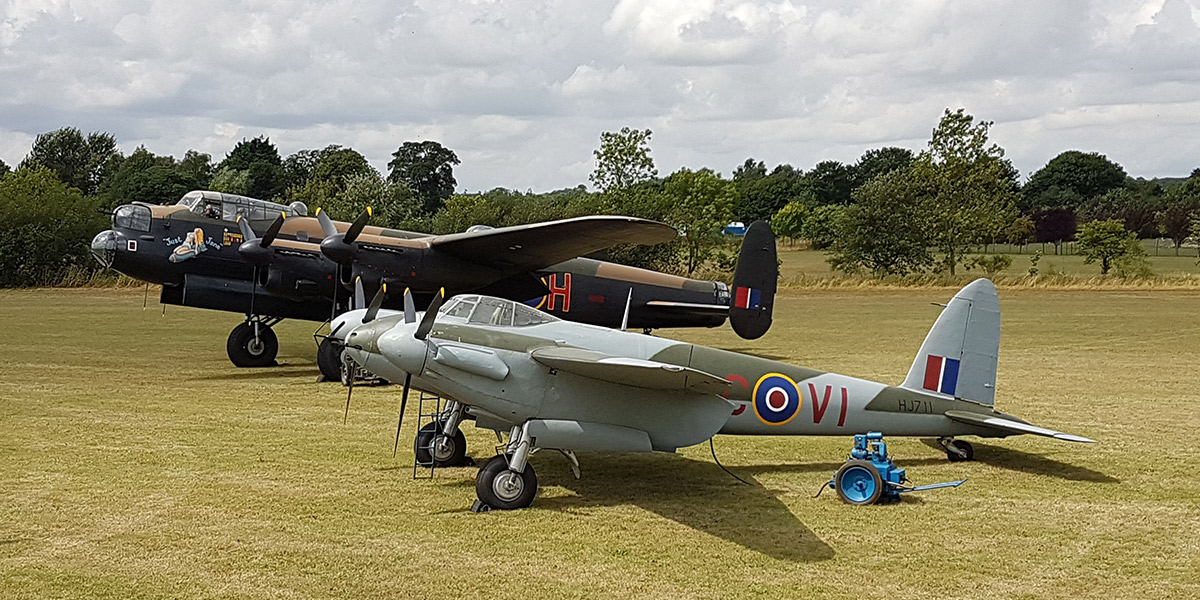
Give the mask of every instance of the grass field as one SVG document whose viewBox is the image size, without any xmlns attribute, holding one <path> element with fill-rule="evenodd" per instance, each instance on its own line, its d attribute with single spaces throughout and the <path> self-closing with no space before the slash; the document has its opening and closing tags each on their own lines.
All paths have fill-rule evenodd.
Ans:
<svg viewBox="0 0 1200 600">
<path fill-rule="evenodd" d="M 1160 242 L 1160 246 L 1156 251 L 1153 240 L 1143 240 L 1143 248 L 1154 276 L 1172 278 L 1200 276 L 1196 247 L 1185 247 L 1177 257 L 1173 248 L 1165 245 L 1170 242 Z M 823 251 L 799 250 L 783 241 L 778 249 L 781 262 L 781 282 L 786 285 L 799 279 L 825 278 L 834 276 Z M 1063 275 L 1070 277 L 1098 278 L 1100 274 L 1099 263 L 1085 264 L 1083 255 L 1069 254 L 1064 244 L 1063 254 L 1055 255 L 1053 245 L 1046 243 L 1046 248 L 1037 265 L 1039 273 L 1044 276 Z M 1027 275 L 1035 252 L 1041 249 L 1042 244 L 1030 244 L 1022 249 L 1005 244 L 991 246 L 992 253 L 1003 253 L 1013 260 L 1011 266 L 1001 271 L 1000 275 L 1014 277 Z M 971 275 L 982 276 L 979 268 L 966 273 L 968 281 Z"/>
<path fill-rule="evenodd" d="M 998 387 L 998 407 L 1035 423 L 1095 438 L 1099 444 L 1077 445 L 1032 436 L 976 443 L 977 463 L 953 463 L 915 440 L 893 440 L 892 451 L 919 484 L 968 477 L 959 489 L 928 492 L 892 506 L 846 507 L 831 493 L 812 498 L 850 449 L 849 438 L 716 438 L 721 461 L 753 485 L 742 485 L 717 468 L 703 445 L 670 456 L 582 456 L 584 479 L 575 482 L 563 457 L 545 452 L 532 459 L 544 487 L 533 509 L 472 514 L 474 469 L 441 469 L 434 480 L 411 479 L 412 413 L 406 423 L 398 459 L 391 456 L 398 390 L 394 387 L 356 388 L 348 425 L 342 425 L 343 387 L 316 381 L 310 323 L 282 322 L 279 368 L 238 370 L 225 359 L 224 338 L 238 320 L 235 315 L 152 305 L 143 312 L 141 290 L 0 290 L 0 321 L 7 325 L 0 354 L 0 598 L 592 598 L 1200 598 L 1200 471 L 1197 466 L 1200 293 L 1185 291 L 1090 291 L 1000 290 L 1005 317 Z M 947 290 L 872 289 L 792 292 L 780 297 L 774 330 L 755 344 L 739 340 L 727 328 L 662 334 L 890 382 L 902 379 Z M 494 436 L 467 428 L 470 454 L 480 459 L 493 454 Z"/>
</svg>

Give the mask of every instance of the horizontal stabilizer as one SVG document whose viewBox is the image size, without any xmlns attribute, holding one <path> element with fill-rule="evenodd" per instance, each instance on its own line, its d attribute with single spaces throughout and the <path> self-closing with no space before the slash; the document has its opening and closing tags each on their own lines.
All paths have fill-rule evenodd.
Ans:
<svg viewBox="0 0 1200 600">
<path fill-rule="evenodd" d="M 948 418 L 965 424 L 985 427 L 1013 434 L 1035 434 L 1073 442 L 1094 443 L 1095 440 L 1036 426 L 1022 422 L 995 416 L 964 411 L 951 410 L 944 413 Z"/>
<path fill-rule="evenodd" d="M 729 307 L 725 305 L 678 302 L 653 300 L 645 303 L 645 307 L 652 308 L 661 311 L 679 314 L 698 315 L 718 315 L 723 316 L 729 314 Z"/>
<path fill-rule="evenodd" d="M 629 386 L 653 389 L 688 391 L 708 395 L 717 395 L 726 391 L 730 384 L 728 380 L 696 369 L 641 359 L 614 356 L 598 352 L 577 348 L 548 347 L 532 350 L 531 355 L 534 360 L 549 367 L 591 378 Z"/>
</svg>

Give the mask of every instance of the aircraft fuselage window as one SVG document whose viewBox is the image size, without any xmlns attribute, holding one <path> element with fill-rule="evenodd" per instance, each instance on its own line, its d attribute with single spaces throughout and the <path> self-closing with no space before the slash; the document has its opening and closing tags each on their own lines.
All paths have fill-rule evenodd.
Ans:
<svg viewBox="0 0 1200 600">
<path fill-rule="evenodd" d="M 455 317 L 467 318 L 475 307 L 475 302 L 460 301 L 448 309 L 445 314 L 448 316 Z"/>
<path fill-rule="evenodd" d="M 478 305 L 468 320 L 469 323 L 475 323 L 505 326 L 512 326 L 512 302 L 499 299 L 483 297 L 479 301 Z"/>
</svg>

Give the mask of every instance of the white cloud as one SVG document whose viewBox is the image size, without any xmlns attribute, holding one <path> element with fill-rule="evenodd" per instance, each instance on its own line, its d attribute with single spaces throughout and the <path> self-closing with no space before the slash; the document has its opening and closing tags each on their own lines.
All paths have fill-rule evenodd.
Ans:
<svg viewBox="0 0 1200 600">
<path fill-rule="evenodd" d="M 586 183 L 599 133 L 625 126 L 654 129 L 651 145 L 661 173 L 706 166 L 727 174 L 748 157 L 805 168 L 825 159 L 853 162 L 864 150 L 890 144 L 920 149 L 944 109 L 962 106 L 979 118 L 997 122 L 992 135 L 1025 174 L 1067 148 L 1105 152 L 1134 175 L 1183 175 L 1196 166 L 1200 136 L 1200 4 L 1195 0 L 972 1 L 608 0 L 581 3 L 564 0 L 337 0 L 282 3 L 260 0 L 85 2 L 74 0 L 10 0 L 0 4 L 0 157 L 13 166 L 23 158 L 35 134 L 64 126 L 112 132 L 127 152 L 142 143 L 156 153 L 180 156 L 191 147 L 221 159 L 238 140 L 267 133 L 284 154 L 334 143 L 355 147 L 383 171 L 391 153 L 406 140 L 435 139 L 458 153 L 460 189 L 553 189 Z"/>
</svg>

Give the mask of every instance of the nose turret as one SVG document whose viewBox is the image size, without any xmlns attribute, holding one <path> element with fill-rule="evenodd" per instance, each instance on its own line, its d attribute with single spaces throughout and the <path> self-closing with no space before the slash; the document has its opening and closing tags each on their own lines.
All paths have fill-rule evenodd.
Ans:
<svg viewBox="0 0 1200 600">
<path fill-rule="evenodd" d="M 119 244 L 124 242 L 124 236 L 120 233 L 111 229 L 102 231 L 93 238 L 90 248 L 91 253 L 103 268 L 110 268 L 113 264 Z"/>
</svg>

